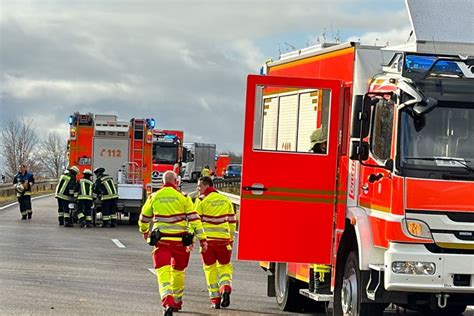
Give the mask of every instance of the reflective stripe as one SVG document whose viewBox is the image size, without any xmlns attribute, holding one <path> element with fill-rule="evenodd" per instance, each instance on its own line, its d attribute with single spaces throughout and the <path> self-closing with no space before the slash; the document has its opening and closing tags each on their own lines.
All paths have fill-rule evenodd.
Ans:
<svg viewBox="0 0 474 316">
<path fill-rule="evenodd" d="M 64 212 L 58 212 L 58 216 L 61 217 L 65 216 L 64 215 Z"/>
<path fill-rule="evenodd" d="M 220 277 L 223 278 L 229 278 L 232 276 L 229 274 L 221 274 Z"/>
<path fill-rule="evenodd" d="M 198 235 L 204 234 L 204 229 L 197 229 L 196 232 Z"/>
<path fill-rule="evenodd" d="M 219 224 L 229 222 L 229 216 L 226 215 L 221 217 L 215 217 L 202 215 L 201 217 L 201 221 L 204 223 L 208 223 Z M 235 215 L 233 218 L 235 222 Z"/>
<path fill-rule="evenodd" d="M 78 197 L 76 197 L 80 200 L 93 200 L 92 193 L 93 182 L 87 179 L 81 179 L 79 182 L 79 188 Z"/>
<path fill-rule="evenodd" d="M 80 219 L 84 217 L 84 214 L 83 213 L 79 213 L 78 215 L 78 219 Z"/>
<path fill-rule="evenodd" d="M 211 298 L 215 298 L 220 297 L 220 292 L 218 291 L 210 291 L 209 294 Z"/>
<path fill-rule="evenodd" d="M 171 283 L 169 282 L 164 282 L 160 285 L 163 287 L 171 286 Z"/>
<path fill-rule="evenodd" d="M 89 221 L 93 220 L 92 219 L 92 217 L 90 216 L 86 216 L 86 220 Z"/>
<path fill-rule="evenodd" d="M 145 216 L 142 215 L 144 214 L 140 215 L 140 219 L 139 220 L 143 223 L 149 223 L 151 220 L 152 219 Z"/>
<path fill-rule="evenodd" d="M 155 221 L 157 221 L 165 223 L 173 223 L 185 220 L 186 219 L 186 215 L 184 214 L 180 215 L 172 216 L 165 216 L 155 215 Z"/>
<path fill-rule="evenodd" d="M 212 289 L 213 288 L 217 288 L 219 285 L 216 283 L 212 283 L 214 284 L 210 284 L 209 283 L 208 288 Z"/>
<path fill-rule="evenodd" d="M 187 215 L 187 219 L 191 221 L 192 220 L 196 220 L 200 219 L 199 215 L 196 213 L 191 214 Z"/>
<path fill-rule="evenodd" d="M 161 291 L 160 292 L 162 298 L 163 298 L 168 295 L 172 295 L 173 293 L 173 292 L 170 288 L 169 290 Z"/>
</svg>

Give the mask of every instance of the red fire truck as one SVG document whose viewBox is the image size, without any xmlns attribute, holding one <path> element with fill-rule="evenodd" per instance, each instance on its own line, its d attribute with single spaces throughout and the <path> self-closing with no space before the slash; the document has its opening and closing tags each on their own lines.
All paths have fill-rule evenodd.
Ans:
<svg viewBox="0 0 474 316">
<path fill-rule="evenodd" d="M 280 60 L 267 63 L 262 75 L 248 76 L 247 88 L 238 252 L 238 259 L 262 261 L 269 272 L 268 283 L 269 295 L 274 295 L 281 309 L 297 311 L 322 310 L 333 300 L 334 315 L 381 315 L 388 304 L 393 303 L 428 314 L 457 315 L 474 303 L 474 115 L 474 58 L 474 45 L 471 32 L 464 27 L 471 22 L 470 2 L 461 0 L 438 8 L 425 1 L 407 1 L 414 33 L 410 44 L 392 49 L 349 43 L 307 48 L 281 56 Z M 314 264 L 331 266 L 331 294 L 316 294 L 314 290 Z M 327 143 L 326 152 L 312 153 L 311 134 L 320 128 Z M 299 170 L 288 166 L 305 166 L 304 175 Z"/>
<path fill-rule="evenodd" d="M 155 124 L 154 119 L 141 119 L 133 118 L 129 121 L 119 121 L 115 115 L 81 114 L 76 112 L 69 117 L 70 133 L 68 144 L 68 162 L 70 166 L 74 165 L 78 166 L 81 172 L 85 169 L 94 169 L 98 167 L 105 167 L 106 173 L 112 176 L 118 185 L 118 210 L 125 215 L 129 215 L 129 219 L 133 224 L 137 220 L 143 200 L 146 196 L 146 188 L 151 185 L 153 138 L 152 131 Z"/>
<path fill-rule="evenodd" d="M 163 173 L 168 170 L 173 170 L 176 163 L 181 162 L 183 155 L 183 131 L 175 130 L 167 130 L 153 129 L 153 161 L 152 184 L 153 190 L 155 190 L 161 186 Z M 182 170 L 175 170 L 179 174 Z"/>
</svg>

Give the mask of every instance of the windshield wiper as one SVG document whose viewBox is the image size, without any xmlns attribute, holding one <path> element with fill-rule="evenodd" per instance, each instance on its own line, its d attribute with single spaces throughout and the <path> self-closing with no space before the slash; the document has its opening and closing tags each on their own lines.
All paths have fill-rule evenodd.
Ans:
<svg viewBox="0 0 474 316">
<path fill-rule="evenodd" d="M 404 159 L 418 160 L 429 161 L 444 161 L 455 162 L 457 163 L 465 169 L 471 172 L 474 172 L 474 168 L 471 167 L 466 163 L 471 161 L 457 158 L 443 157 L 404 157 Z"/>
</svg>

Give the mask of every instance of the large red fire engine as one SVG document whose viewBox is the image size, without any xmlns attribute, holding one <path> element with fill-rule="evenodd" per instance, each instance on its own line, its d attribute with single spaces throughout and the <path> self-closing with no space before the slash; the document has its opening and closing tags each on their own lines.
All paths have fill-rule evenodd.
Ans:
<svg viewBox="0 0 474 316">
<path fill-rule="evenodd" d="M 129 216 L 129 220 L 133 223 L 137 220 L 143 200 L 146 196 L 146 189 L 151 187 L 153 136 L 152 131 L 155 124 L 154 119 L 139 119 L 133 118 L 129 121 L 119 121 L 115 115 L 81 114 L 75 113 L 69 117 L 70 133 L 68 144 L 68 164 L 78 166 L 81 172 L 85 169 L 93 169 L 104 166 L 106 173 L 112 176 L 118 185 L 118 211 Z"/>
<path fill-rule="evenodd" d="M 433 7 L 433 2 L 408 0 L 408 6 L 414 32 L 411 43 L 393 50 L 351 43 L 313 47 L 284 55 L 280 60 L 267 63 L 263 76 L 249 75 L 247 86 L 243 164 L 238 251 L 238 259 L 264 261 L 269 272 L 269 294 L 275 295 L 279 306 L 285 310 L 324 309 L 327 301 L 334 301 L 334 315 L 380 315 L 390 302 L 423 312 L 456 315 L 474 303 L 474 110 L 474 58 L 474 47 L 471 31 L 464 27 L 473 21 L 470 1 L 457 1 L 441 8 Z M 331 294 L 318 294 L 309 289 L 314 282 L 313 264 L 325 264 L 331 267 Z M 320 153 L 310 152 L 312 132 L 319 128 L 326 133 L 327 151 Z M 289 166 L 304 166 L 304 173 L 299 169 L 292 170 Z"/>
<path fill-rule="evenodd" d="M 154 190 L 161 186 L 162 177 L 164 172 L 168 170 L 174 170 L 174 166 L 178 163 L 182 161 L 183 153 L 183 131 L 175 130 L 165 130 L 153 129 L 153 160 L 152 185 Z M 179 174 L 182 170 L 175 170 Z"/>
</svg>

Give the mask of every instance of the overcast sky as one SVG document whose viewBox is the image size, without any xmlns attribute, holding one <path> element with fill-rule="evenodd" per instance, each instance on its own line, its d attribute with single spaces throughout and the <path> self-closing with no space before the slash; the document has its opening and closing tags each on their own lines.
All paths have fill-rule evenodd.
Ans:
<svg viewBox="0 0 474 316">
<path fill-rule="evenodd" d="M 365 44 L 404 43 L 411 31 L 403 0 L 380 1 L 376 0 L 252 0 L 179 1 L 63 0 L 48 1 L 0 0 L 0 124 L 8 120 L 19 118 L 33 119 L 34 127 L 42 135 L 57 131 L 66 138 L 68 129 L 66 117 L 76 111 L 103 114 L 115 114 L 125 120 L 135 117 L 155 117 L 159 128 L 180 129 L 185 130 L 185 142 L 194 141 L 216 143 L 219 151 L 242 151 L 243 122 L 246 74 L 256 73 L 267 58 L 278 59 L 279 52 L 285 52 L 292 47 L 302 48 L 323 40 L 323 33 L 329 42 L 338 36 L 342 41 L 359 40 Z"/>
</svg>

